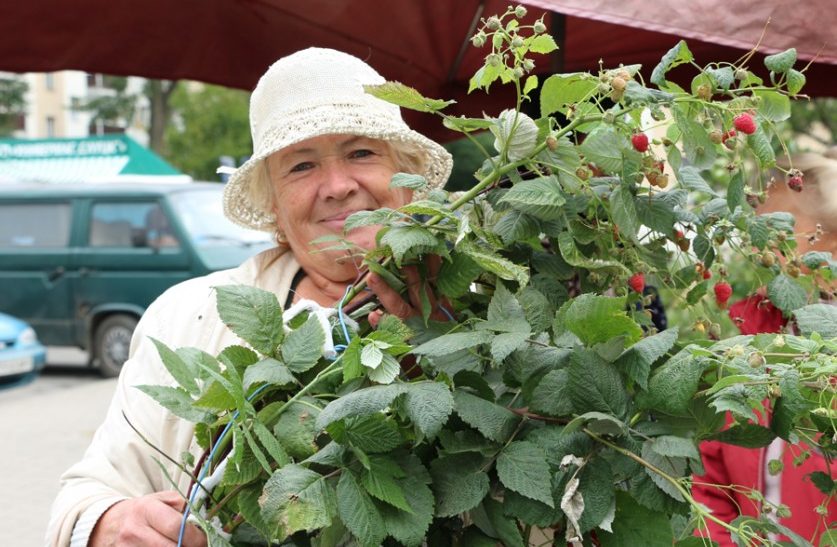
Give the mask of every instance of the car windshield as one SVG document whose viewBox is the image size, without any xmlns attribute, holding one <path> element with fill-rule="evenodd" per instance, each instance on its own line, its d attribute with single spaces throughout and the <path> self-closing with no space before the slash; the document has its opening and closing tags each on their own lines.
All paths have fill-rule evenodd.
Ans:
<svg viewBox="0 0 837 547">
<path fill-rule="evenodd" d="M 244 228 L 235 224 L 224 216 L 222 208 L 222 188 L 220 184 L 217 189 L 204 189 L 185 192 L 179 192 L 172 194 L 171 199 L 185 228 L 195 245 L 200 248 L 234 245 L 248 247 L 256 245 L 261 246 L 273 243 L 269 233 Z"/>
</svg>

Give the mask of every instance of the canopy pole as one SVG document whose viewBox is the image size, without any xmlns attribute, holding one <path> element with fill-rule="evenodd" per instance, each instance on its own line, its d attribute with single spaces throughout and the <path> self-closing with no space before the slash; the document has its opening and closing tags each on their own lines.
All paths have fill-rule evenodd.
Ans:
<svg viewBox="0 0 837 547">
<path fill-rule="evenodd" d="M 485 8 L 485 2 L 482 0 L 478 5 L 463 41 L 460 47 L 456 57 L 448 73 L 447 82 L 450 83 L 454 81 L 463 59 L 464 55 L 479 21 Z"/>
</svg>

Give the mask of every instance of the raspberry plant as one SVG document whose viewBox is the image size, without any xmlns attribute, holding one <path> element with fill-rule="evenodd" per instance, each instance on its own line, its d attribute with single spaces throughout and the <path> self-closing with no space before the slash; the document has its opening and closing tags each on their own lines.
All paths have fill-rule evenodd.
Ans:
<svg viewBox="0 0 837 547">
<path fill-rule="evenodd" d="M 517 103 L 496 117 L 466 118 L 443 114 L 450 102 L 428 99 L 396 82 L 368 88 L 369 92 L 404 107 L 439 115 L 445 126 L 467 136 L 491 130 L 496 150 L 481 148 L 486 157 L 472 189 L 454 197 L 439 191 L 399 209 L 356 213 L 345 226 L 381 225 L 378 248 L 365 252 L 364 265 L 400 288 L 400 267 L 417 263 L 434 290 L 449 301 L 450 322 L 429 321 L 429 313 L 404 323 L 388 315 L 372 330 L 364 318 L 370 307 L 344 308 L 358 323 L 319 314 L 285 317 L 274 295 L 249 287 L 217 287 L 218 314 L 243 341 L 215 357 L 187 348 L 173 351 L 158 343 L 162 360 L 180 385 L 174 389 L 141 388 L 177 415 L 196 422 L 196 439 L 205 451 L 193 476 L 212 476 L 212 493 L 192 497 L 190 509 L 215 545 L 549 545 L 692 545 L 691 532 L 718 518 L 696 503 L 690 494 L 690 474 L 703 470 L 697 444 L 710 438 L 751 447 L 764 446 L 776 437 L 817 447 L 830 459 L 837 443 L 834 376 L 837 371 L 837 308 L 818 303 L 821 294 L 832 290 L 837 264 L 827 253 L 797 253 L 790 214 L 756 215 L 750 201 L 766 192 L 767 170 L 774 166 L 775 125 L 789 116 L 789 101 L 805 83 L 792 49 L 766 59 L 772 80 L 766 84 L 742 63 L 698 66 L 684 41 L 671 48 L 645 82 L 637 65 L 550 76 L 541 85 L 532 54 L 548 54 L 557 47 L 541 21 L 522 25 L 523 7 L 487 19 L 471 42 L 491 50 L 470 83 L 472 92 L 505 83 L 517 89 Z M 667 289 L 671 306 L 695 306 L 718 318 L 731 290 L 724 262 L 750 260 L 770 299 L 795 325 L 785 333 L 684 342 L 677 326 L 658 331 L 647 309 L 653 296 L 637 281 Z M 764 544 L 767 531 L 787 534 L 796 546 L 808 541 L 764 517 L 723 523 L 740 544 Z M 666 79 L 667 71 L 684 63 L 698 71 L 688 90 Z M 431 277 L 422 258 L 431 253 L 444 258 L 440 271 Z M 422 177 L 398 174 L 392 184 L 422 188 Z M 539 87 L 540 118 L 521 111 Z M 720 164 L 725 177 L 710 184 L 705 172 Z M 834 482 L 817 476 L 814 482 L 833 497 Z M 323 351 L 326 338 L 344 346 L 339 354 Z M 773 415 L 767 426 L 757 420 L 769 406 Z M 360 280 L 345 301 L 361 292 Z M 766 251 L 781 259 L 763 261 Z M 734 423 L 723 428 L 727 411 Z"/>
</svg>

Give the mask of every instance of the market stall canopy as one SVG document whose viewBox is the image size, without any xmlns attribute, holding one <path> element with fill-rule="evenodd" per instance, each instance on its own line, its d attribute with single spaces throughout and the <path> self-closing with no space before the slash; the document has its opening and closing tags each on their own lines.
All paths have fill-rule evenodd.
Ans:
<svg viewBox="0 0 837 547">
<path fill-rule="evenodd" d="M 190 182 L 191 178 L 181 173 L 156 154 L 125 135 L 79 138 L 29 139 L 0 139 L 0 182 L 37 182 L 66 183 L 73 182 L 90 183 L 105 180 L 111 181 L 126 178 L 136 181 L 144 179 L 160 182 Z"/>
<path fill-rule="evenodd" d="M 430 97 L 463 100 L 468 80 L 482 62 L 485 51 L 470 47 L 468 39 L 480 18 L 505 11 L 508 2 L 493 0 L 216 0 L 76 0 L 69 4 L 62 0 L 29 0 L 21 2 L 4 2 L 0 10 L 0 70 L 21 72 L 69 69 L 167 79 L 191 79 L 251 90 L 265 69 L 279 57 L 307 46 L 333 47 L 366 59 L 389 79 L 411 85 Z M 552 14 L 545 19 L 562 49 L 537 64 L 538 72 L 568 72 L 597 69 L 600 58 L 606 67 L 641 62 L 647 77 L 663 55 L 682 38 L 687 38 L 698 63 L 736 60 L 754 46 L 770 21 L 752 64 L 760 67 L 762 56 L 796 46 L 801 61 L 816 59 L 807 73 L 808 83 L 803 92 L 813 95 L 837 95 L 837 41 L 833 37 L 837 16 L 832 0 L 808 0 L 802 3 L 785 0 L 691 0 L 687 2 L 653 2 L 634 0 L 525 0 L 532 20 L 547 10 Z M 455 113 L 495 112 L 509 105 L 509 96 L 492 91 L 492 96 L 473 99 L 452 108 Z M 424 114 L 409 120 L 427 133 L 441 124 Z"/>
</svg>

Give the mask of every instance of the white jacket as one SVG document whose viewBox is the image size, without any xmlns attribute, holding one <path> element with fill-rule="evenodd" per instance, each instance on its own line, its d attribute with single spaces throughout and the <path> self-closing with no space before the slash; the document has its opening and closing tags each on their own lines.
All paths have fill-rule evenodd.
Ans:
<svg viewBox="0 0 837 547">
<path fill-rule="evenodd" d="M 81 461 L 70 468 L 61 478 L 61 488 L 53 505 L 47 533 L 47 546 L 65 547 L 69 544 L 76 521 L 83 512 L 94 504 L 105 504 L 172 488 L 157 462 L 161 463 L 180 491 L 188 491 L 190 478 L 146 444 L 128 425 L 126 418 L 155 446 L 176 461 L 181 461 L 183 453 L 188 450 L 197 457 L 201 450 L 193 441 L 194 425 L 174 415 L 133 386 L 140 385 L 175 385 L 174 381 L 164 366 L 150 337 L 160 340 L 171 348 L 196 347 L 216 356 L 226 346 L 243 343 L 219 319 L 213 287 L 221 285 L 246 284 L 273 292 L 284 306 L 294 276 L 300 268 L 293 255 L 281 247 L 262 252 L 237 268 L 186 281 L 169 289 L 151 304 L 141 319 L 133 335 L 129 360 L 124 365 L 108 412 Z"/>
</svg>

